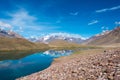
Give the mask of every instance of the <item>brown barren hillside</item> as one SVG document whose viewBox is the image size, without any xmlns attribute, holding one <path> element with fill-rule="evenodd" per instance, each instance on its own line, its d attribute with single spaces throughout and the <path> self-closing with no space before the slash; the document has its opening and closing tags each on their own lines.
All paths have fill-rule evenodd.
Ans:
<svg viewBox="0 0 120 80">
<path fill-rule="evenodd" d="M 23 50 L 36 49 L 42 49 L 46 47 L 47 47 L 47 45 L 41 44 L 36 44 L 29 41 L 23 38 L 12 38 L 4 37 L 0 37 L 0 50 L 6 50 L 4 51 L 9 50 Z"/>
<path fill-rule="evenodd" d="M 50 42 L 49 41 L 49 46 L 52 47 L 79 47 L 79 45 L 75 43 L 69 42 L 62 40 L 54 40 Z"/>
<path fill-rule="evenodd" d="M 85 42 L 86 44 L 95 45 L 108 45 L 118 43 L 120 43 L 120 26 L 118 27 L 115 28 L 115 29 L 104 35 L 96 36 L 98 37 L 95 36 L 90 39 L 89 39 Z"/>
</svg>

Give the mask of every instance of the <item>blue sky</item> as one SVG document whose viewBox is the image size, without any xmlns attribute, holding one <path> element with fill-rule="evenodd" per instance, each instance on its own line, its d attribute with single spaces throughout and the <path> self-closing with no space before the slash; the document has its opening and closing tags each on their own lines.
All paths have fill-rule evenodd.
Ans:
<svg viewBox="0 0 120 80">
<path fill-rule="evenodd" d="M 63 32 L 75 34 L 78 34 L 84 37 L 89 37 L 96 34 L 101 32 L 104 30 L 110 30 L 120 24 L 120 0 L 0 0 L 0 20 L 1 26 L 4 26 L 4 23 L 6 28 L 8 27 L 19 33 L 25 37 L 34 36 L 38 36 L 50 33 Z"/>
</svg>

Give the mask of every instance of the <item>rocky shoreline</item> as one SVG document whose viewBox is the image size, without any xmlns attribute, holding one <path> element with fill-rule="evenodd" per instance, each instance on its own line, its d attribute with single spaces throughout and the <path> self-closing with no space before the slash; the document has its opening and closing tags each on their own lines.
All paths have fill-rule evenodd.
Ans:
<svg viewBox="0 0 120 80">
<path fill-rule="evenodd" d="M 100 51 L 100 53 L 90 54 L 82 55 L 78 54 L 71 58 L 69 60 L 65 58 L 61 58 L 61 61 L 59 62 L 54 63 L 48 68 L 40 72 L 35 73 L 31 75 L 27 76 L 17 79 L 18 80 L 120 80 L 120 49 L 108 49 L 110 50 L 105 50 L 101 53 Z"/>
</svg>

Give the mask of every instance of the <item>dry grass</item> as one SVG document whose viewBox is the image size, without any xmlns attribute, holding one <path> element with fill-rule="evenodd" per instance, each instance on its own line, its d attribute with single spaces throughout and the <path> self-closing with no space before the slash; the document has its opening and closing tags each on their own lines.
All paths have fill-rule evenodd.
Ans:
<svg viewBox="0 0 120 80">
<path fill-rule="evenodd" d="M 10 38 L 4 37 L 0 37 L 0 50 L 4 51 L 15 50 L 26 50 L 37 49 L 41 49 L 49 47 L 48 46 L 43 44 L 36 44 L 29 41 L 25 39 L 21 38 Z"/>
<path fill-rule="evenodd" d="M 87 44 L 96 45 L 109 45 L 113 44 L 117 43 L 115 44 L 120 43 L 120 27 L 117 28 L 113 30 L 109 33 L 101 36 L 93 37 L 91 41 L 91 39 L 86 42 Z"/>
<path fill-rule="evenodd" d="M 95 54 L 103 53 L 105 51 L 103 50 L 107 50 L 109 49 L 103 49 L 99 48 L 101 49 L 93 49 L 83 50 L 75 51 L 72 55 L 68 56 L 64 56 L 59 58 L 55 58 L 53 64 L 57 63 L 64 62 L 68 61 L 77 57 L 85 57 L 90 55 Z"/>
<path fill-rule="evenodd" d="M 50 47 L 64 47 L 68 48 L 73 47 L 80 47 L 80 44 L 69 42 L 62 40 L 53 40 L 55 41 L 51 41 L 49 44 Z"/>
</svg>

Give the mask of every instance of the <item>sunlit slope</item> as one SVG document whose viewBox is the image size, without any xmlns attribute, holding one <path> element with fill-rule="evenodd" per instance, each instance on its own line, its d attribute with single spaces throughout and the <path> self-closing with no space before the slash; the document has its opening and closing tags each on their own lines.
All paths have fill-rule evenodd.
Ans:
<svg viewBox="0 0 120 80">
<path fill-rule="evenodd" d="M 74 43 L 69 42 L 62 40 L 54 40 L 50 42 L 49 41 L 49 46 L 52 47 L 79 47 L 81 45 Z"/>
<path fill-rule="evenodd" d="M 36 49 L 42 49 L 46 47 L 47 47 L 47 45 L 41 44 L 36 44 L 29 41 L 25 39 L 21 38 L 12 38 L 4 37 L 0 37 L 0 50 L 23 50 Z"/>
<path fill-rule="evenodd" d="M 116 28 L 107 34 L 100 36 L 99 36 L 96 38 L 93 37 L 92 39 L 87 41 L 86 43 L 92 45 L 105 45 L 116 44 L 120 43 L 120 27 L 118 27 Z"/>
</svg>

